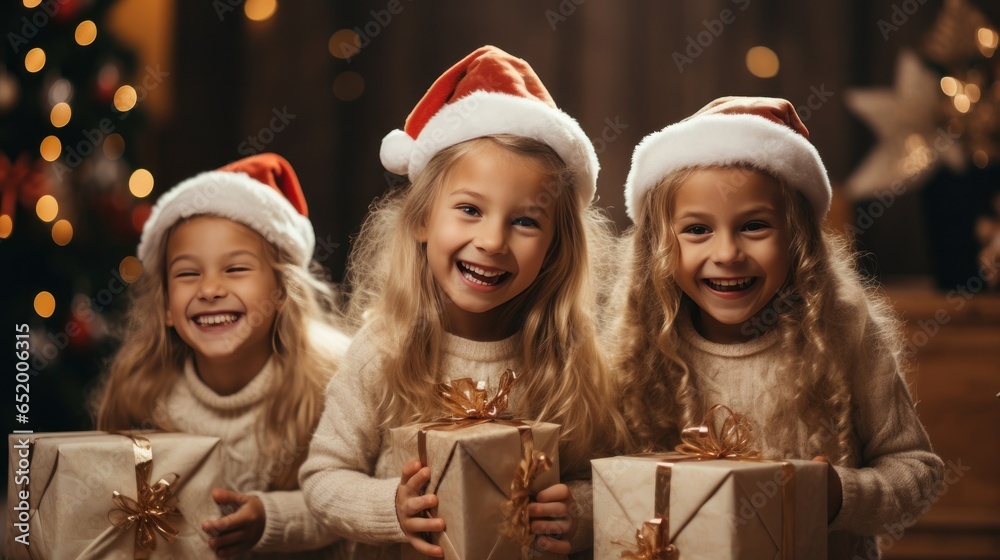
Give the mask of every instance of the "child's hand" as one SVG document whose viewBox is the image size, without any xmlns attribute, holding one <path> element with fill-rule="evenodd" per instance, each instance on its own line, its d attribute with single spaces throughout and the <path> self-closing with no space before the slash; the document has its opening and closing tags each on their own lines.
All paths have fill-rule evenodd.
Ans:
<svg viewBox="0 0 1000 560">
<path fill-rule="evenodd" d="M 834 519 L 841 509 L 843 497 L 841 481 L 837 472 L 826 457 L 818 456 L 811 460 L 828 464 L 827 484 L 828 523 Z"/>
<path fill-rule="evenodd" d="M 564 484 L 558 484 L 549 487 L 538 493 L 534 502 L 528 505 L 528 513 L 531 520 L 530 530 L 538 536 L 537 549 L 567 555 L 570 551 L 570 540 L 576 531 L 578 519 L 576 503 L 568 486 Z"/>
<path fill-rule="evenodd" d="M 739 97 L 731 96 L 716 99 L 695 113 L 695 116 L 707 114 L 750 114 L 760 116 L 781 124 L 788 126 L 801 135 L 808 139 L 809 135 L 808 130 L 800 118 L 791 102 L 780 98 L 758 97 Z"/>
<path fill-rule="evenodd" d="M 265 529 L 265 509 L 259 497 L 239 493 L 216 487 L 212 492 L 212 499 L 221 506 L 236 507 L 236 511 L 217 520 L 203 521 L 200 528 L 210 536 L 209 545 L 218 557 L 230 557 L 249 551 L 260 539 Z"/>
<path fill-rule="evenodd" d="M 411 545 L 421 554 L 434 557 L 444 557 L 442 547 L 430 543 L 422 537 L 422 533 L 442 532 L 445 528 L 444 519 L 424 517 L 419 514 L 425 510 L 437 506 L 438 500 L 434 494 L 421 495 L 421 491 L 430 479 L 430 469 L 421 465 L 420 461 L 412 461 L 404 465 L 400 482 L 396 495 L 396 510 L 398 520 Z"/>
</svg>

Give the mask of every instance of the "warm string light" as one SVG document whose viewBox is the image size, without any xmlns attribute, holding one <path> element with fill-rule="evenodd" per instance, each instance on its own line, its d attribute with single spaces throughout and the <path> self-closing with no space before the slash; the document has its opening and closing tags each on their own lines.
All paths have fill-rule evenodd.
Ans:
<svg viewBox="0 0 1000 560">
<path fill-rule="evenodd" d="M 117 110 L 121 112 L 126 112 L 134 108 L 137 101 L 137 92 L 131 85 L 123 85 L 114 93 L 114 105 Z"/>
<path fill-rule="evenodd" d="M 154 184 L 154 179 L 152 175 L 148 170 L 140 168 L 135 170 L 131 175 L 129 181 L 129 191 L 137 198 L 143 198 L 149 195 L 152 191 Z"/>
<path fill-rule="evenodd" d="M 119 274 L 124 281 L 131 284 L 139 278 L 142 272 L 142 264 L 135 256 L 127 256 L 119 263 Z"/>
<path fill-rule="evenodd" d="M 95 41 L 97 34 L 97 28 L 95 23 L 90 20 L 85 20 L 78 25 L 75 31 L 74 37 L 76 42 L 81 46 L 87 46 L 91 44 Z"/>
<path fill-rule="evenodd" d="M 248 19 L 259 22 L 264 21 L 273 16 L 277 8 L 277 0 L 247 0 L 244 4 L 244 11 Z"/>
<path fill-rule="evenodd" d="M 57 200 L 51 195 L 42 195 L 36 204 L 36 214 L 43 222 L 50 222 L 58 216 L 59 207 Z"/>
<path fill-rule="evenodd" d="M 341 29 L 334 33 L 330 38 L 328 42 L 328 50 L 333 57 L 341 59 L 348 59 L 354 56 L 360 52 L 360 39 L 357 33 L 349 29 Z"/>
<path fill-rule="evenodd" d="M 54 105 L 50 113 L 50 120 L 52 125 L 57 128 L 62 128 L 68 124 L 72 116 L 72 110 L 69 104 L 64 102 L 61 102 Z"/>
<path fill-rule="evenodd" d="M 11 216 L 4 214 L 0 216 L 0 239 L 4 239 L 8 238 L 11 234 L 13 229 L 13 221 Z"/>
<path fill-rule="evenodd" d="M 54 223 L 51 232 L 52 238 L 55 243 L 60 246 L 66 246 L 72 240 L 74 231 L 72 225 L 68 220 L 62 219 Z"/>
<path fill-rule="evenodd" d="M 768 47 L 760 46 L 755 46 L 748 50 L 746 57 L 746 64 L 748 71 L 755 76 L 762 78 L 771 78 L 778 74 L 780 66 L 779 59 L 776 53 Z"/>
<path fill-rule="evenodd" d="M 25 55 L 24 64 L 26 70 L 31 73 L 37 73 L 45 66 L 46 60 L 46 55 L 43 49 L 36 47 L 28 51 L 29 52 Z"/>
<path fill-rule="evenodd" d="M 52 316 L 56 307 L 56 302 L 54 297 L 49 291 L 41 291 L 34 298 L 33 304 L 36 314 L 43 318 L 48 318 Z"/>
<path fill-rule="evenodd" d="M 41 142 L 39 151 L 41 156 L 45 161 L 54 162 L 60 156 L 62 149 L 62 144 L 58 137 L 53 135 L 49 135 Z"/>
</svg>

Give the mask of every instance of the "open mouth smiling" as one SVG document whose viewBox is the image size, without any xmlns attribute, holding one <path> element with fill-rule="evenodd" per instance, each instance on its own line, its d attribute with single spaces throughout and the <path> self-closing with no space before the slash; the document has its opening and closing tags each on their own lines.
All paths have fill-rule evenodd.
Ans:
<svg viewBox="0 0 1000 560">
<path fill-rule="evenodd" d="M 722 279 L 703 279 L 702 282 L 711 289 L 720 292 L 734 292 L 746 290 L 753 286 L 757 282 L 758 277 L 744 277 L 746 278 Z"/>
<path fill-rule="evenodd" d="M 192 321 L 200 327 L 204 327 L 227 326 L 236 323 L 243 315 L 242 313 L 230 312 L 224 312 L 222 313 L 201 314 L 192 317 Z"/>
<path fill-rule="evenodd" d="M 511 277 L 511 273 L 498 269 L 485 269 L 473 264 L 458 260 L 457 265 L 460 272 L 465 279 L 473 283 L 486 286 L 496 286 L 502 283 Z"/>
</svg>

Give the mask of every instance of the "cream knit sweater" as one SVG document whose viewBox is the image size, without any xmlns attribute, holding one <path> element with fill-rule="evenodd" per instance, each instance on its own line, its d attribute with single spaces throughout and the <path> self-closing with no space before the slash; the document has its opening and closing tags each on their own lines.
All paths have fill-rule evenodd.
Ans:
<svg viewBox="0 0 1000 560">
<path fill-rule="evenodd" d="M 935 499 L 943 476 L 943 463 L 932 451 L 928 438 L 916 415 L 911 398 L 895 363 L 890 361 L 877 362 L 871 356 L 857 355 L 853 371 L 857 374 L 852 381 L 853 416 L 859 463 L 849 467 L 835 467 L 843 486 L 843 506 L 830 526 L 828 549 L 830 559 L 858 560 L 879 557 L 874 535 L 887 533 L 924 513 Z M 720 403 L 748 416 L 761 431 L 762 423 L 776 407 L 787 407 L 793 398 L 788 386 L 773 382 L 777 363 L 781 363 L 784 352 L 776 332 L 772 331 L 750 342 L 739 344 L 717 344 L 701 338 L 686 316 L 680 318 L 680 334 L 685 343 L 682 354 L 697 377 L 702 402 L 708 405 Z M 805 424 L 799 424 L 798 448 L 784 458 L 809 460 L 818 454 L 807 446 L 809 432 Z M 765 436 L 760 443 L 765 456 L 774 457 L 783 454 L 782 450 L 769 448 Z"/>
<path fill-rule="evenodd" d="M 352 558 L 356 560 L 398 559 L 406 539 L 397 519 L 395 497 L 401 474 L 400 458 L 389 447 L 390 439 L 380 425 L 377 403 L 380 383 L 379 357 L 381 348 L 398 342 L 379 339 L 370 327 L 365 327 L 355 337 L 338 371 L 327 388 L 327 406 L 311 443 L 308 457 L 300 470 L 300 481 L 310 508 L 331 530 L 358 543 L 353 553 L 346 544 L 341 547 L 338 558 Z M 518 335 L 496 342 L 477 342 L 447 334 L 443 347 L 442 380 L 470 377 L 475 381 L 485 381 L 491 393 L 495 390 L 500 375 L 507 367 L 517 370 L 519 345 Z M 592 488 L 589 480 L 566 482 L 583 512 L 573 542 L 574 551 L 592 547 Z M 519 392 L 516 386 L 511 398 L 514 415 L 518 415 Z"/>
<path fill-rule="evenodd" d="M 292 553 L 325 547 L 339 538 L 334 534 L 323 530 L 306 506 L 302 491 L 266 491 L 272 479 L 276 458 L 262 456 L 257 436 L 257 421 L 263 410 L 263 400 L 277 372 L 271 359 L 264 367 L 243 389 L 231 395 L 220 396 L 202 382 L 190 361 L 170 392 L 161 404 L 176 429 L 183 432 L 219 437 L 222 441 L 222 457 L 223 479 L 226 487 L 237 492 L 252 494 L 260 498 L 265 508 L 266 522 L 263 535 L 253 549 L 254 558 L 268 557 L 264 553 L 275 553 L 276 558 L 328 558 L 332 556 L 332 549 Z"/>
</svg>

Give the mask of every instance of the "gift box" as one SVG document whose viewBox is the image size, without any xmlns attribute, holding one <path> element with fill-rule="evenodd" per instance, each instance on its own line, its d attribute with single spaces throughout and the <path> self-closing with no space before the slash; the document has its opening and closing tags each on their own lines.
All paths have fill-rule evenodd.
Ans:
<svg viewBox="0 0 1000 560">
<path fill-rule="evenodd" d="M 559 426 L 551 423 L 535 423 L 519 426 L 493 422 L 468 425 L 419 424 L 391 430 L 393 446 L 411 460 L 419 458 L 418 440 L 424 439 L 426 464 L 432 470 L 426 493 L 438 495 L 439 506 L 431 514 L 445 520 L 446 531 L 434 534 L 433 542 L 441 546 L 447 560 L 509 560 L 521 557 L 521 543 L 499 533 L 505 519 L 504 504 L 512 500 L 511 486 L 524 455 L 522 441 L 529 433 L 534 451 L 543 453 L 553 461 L 550 469 L 537 474 L 528 487 L 531 495 L 559 482 L 558 457 Z M 403 558 L 425 558 L 406 544 Z M 558 555 L 545 554 L 536 558 L 564 558 Z"/>
<path fill-rule="evenodd" d="M 17 559 L 36 558 L 215 558 L 200 527 L 202 520 L 219 518 L 221 512 L 210 496 L 212 488 L 222 486 L 219 438 L 176 433 L 142 431 L 117 434 L 102 432 L 76 432 L 9 435 L 8 528 L 7 545 L 8 557 Z"/>
<path fill-rule="evenodd" d="M 659 456 L 622 456 L 592 461 L 594 510 L 595 558 L 619 558 L 623 552 L 637 550 L 636 534 L 650 519 L 667 519 L 667 543 L 672 544 L 684 559 L 706 559 L 825 558 L 827 549 L 826 464 L 810 461 L 689 460 L 689 456 L 676 454 Z M 789 557 L 788 537 L 794 554 Z M 669 484 L 663 483 L 668 468 Z"/>
<path fill-rule="evenodd" d="M 522 553 L 537 559 L 557 559 L 565 556 L 521 549 L 532 545 L 534 539 L 527 531 L 527 519 L 524 510 L 530 496 L 559 482 L 558 450 L 560 426 L 549 423 L 526 423 L 503 418 L 507 392 L 515 379 L 509 370 L 504 375 L 498 395 L 487 401 L 482 383 L 476 388 L 469 379 L 456 380 L 439 388 L 439 393 L 451 403 L 450 409 L 455 417 L 441 421 L 407 426 L 390 430 L 393 451 L 399 464 L 419 458 L 432 472 L 425 493 L 438 495 L 439 506 L 430 510 L 431 516 L 445 519 L 446 531 L 432 534 L 430 540 L 443 548 L 447 560 L 510 560 L 524 557 Z M 403 545 L 402 558 L 425 558 L 409 545 Z"/>
</svg>

